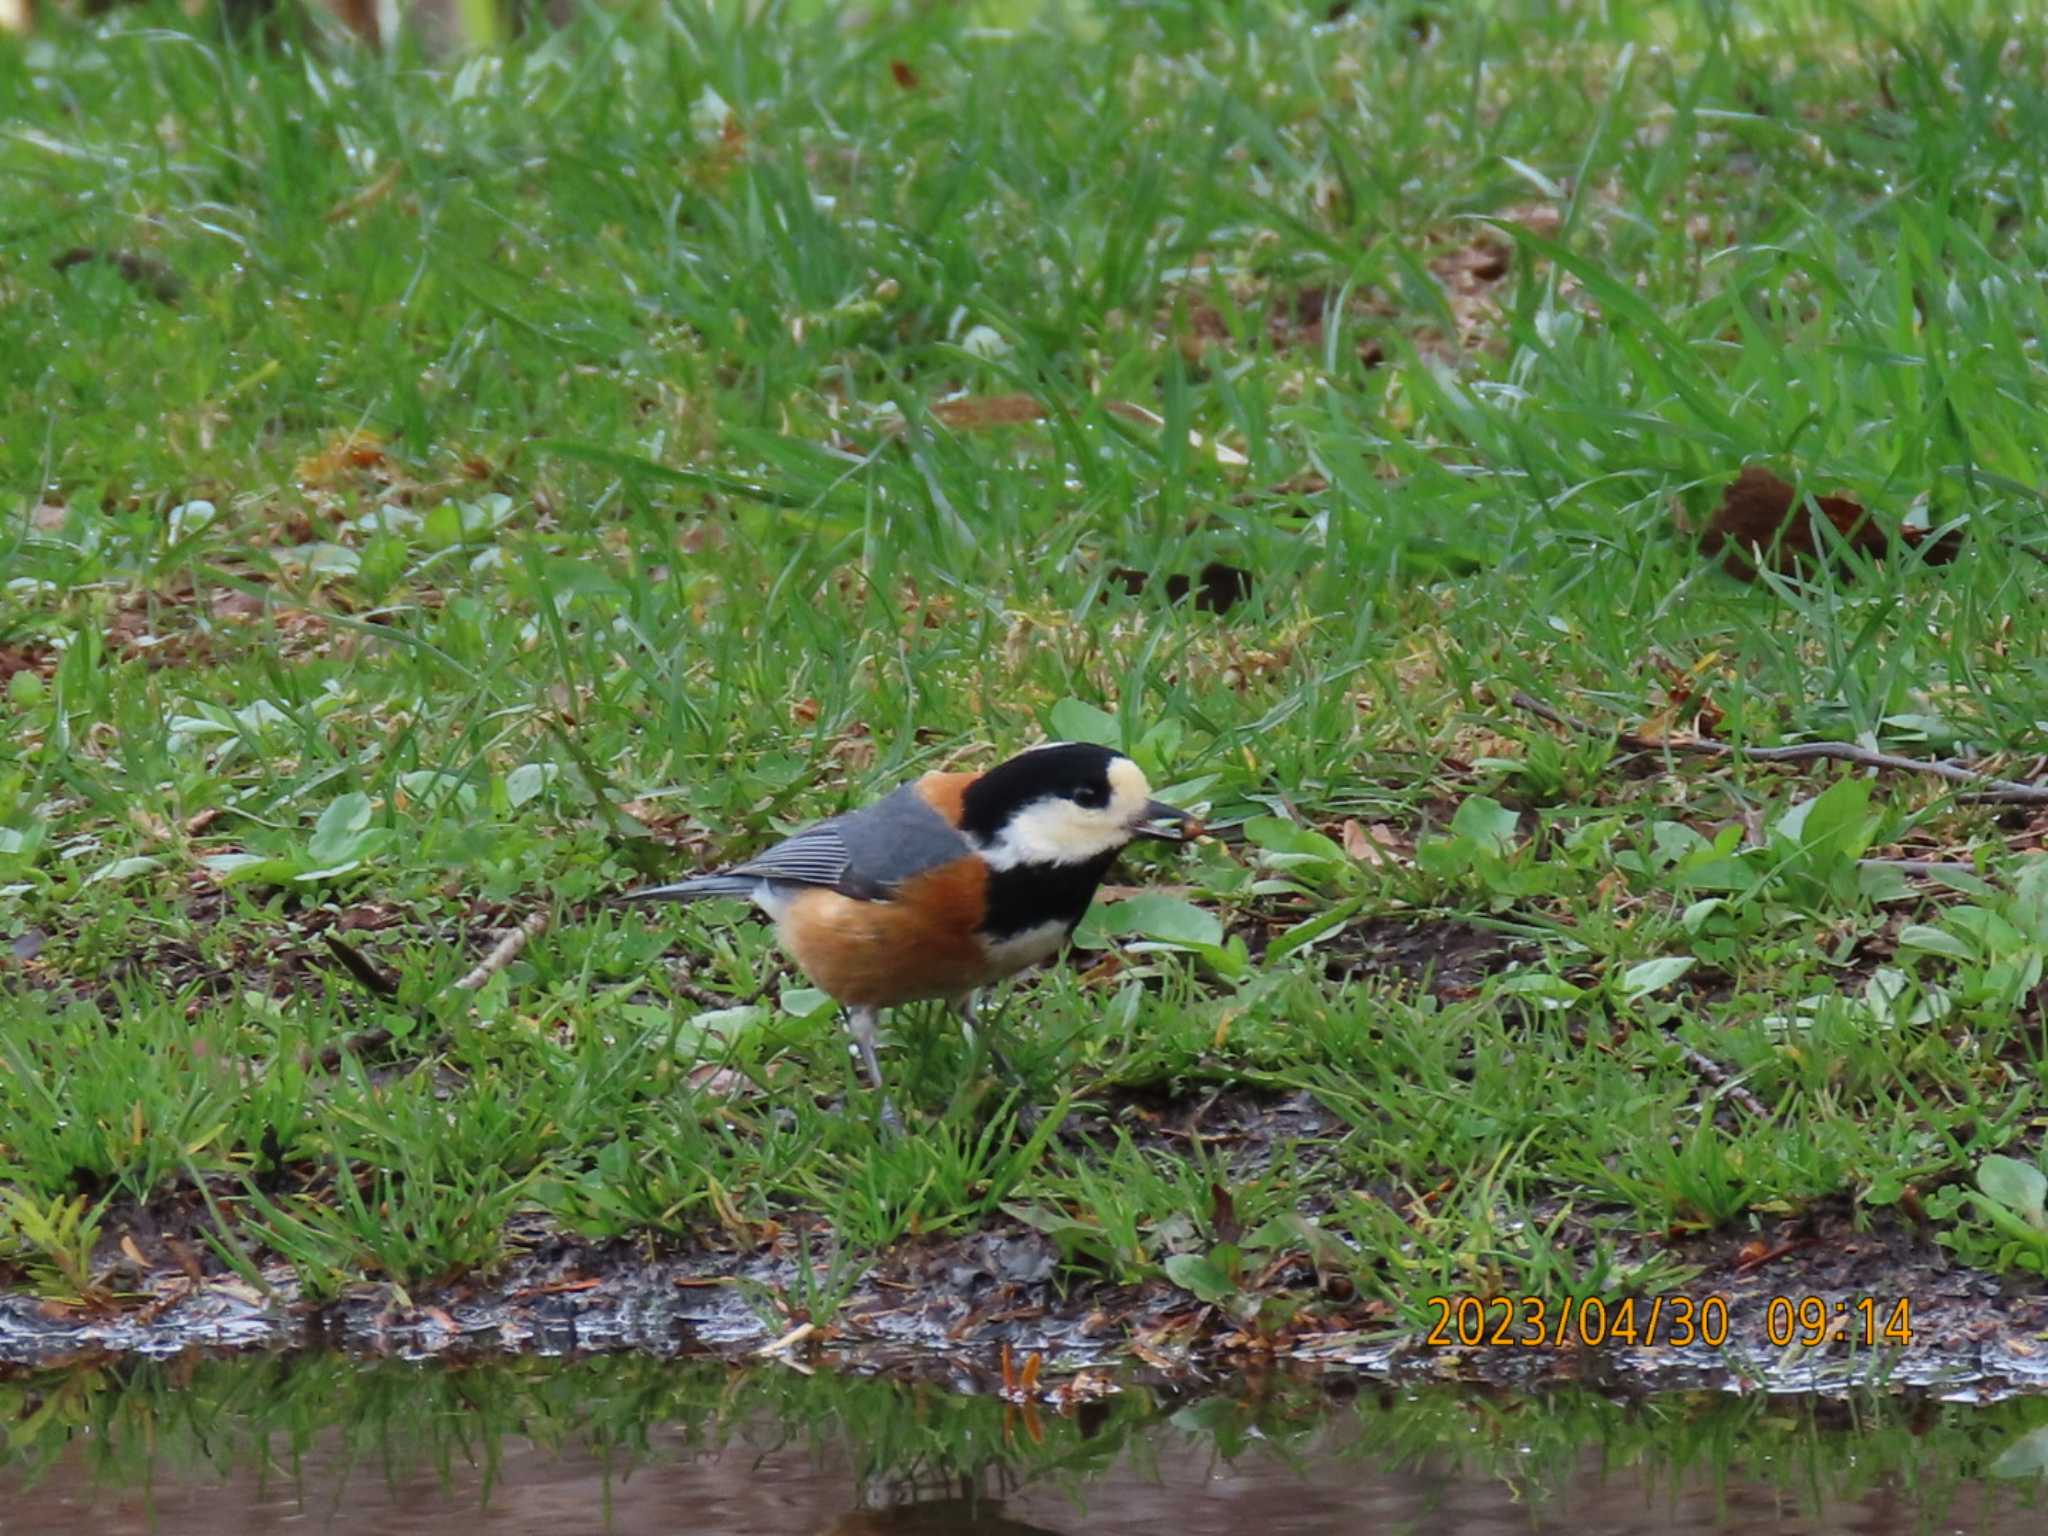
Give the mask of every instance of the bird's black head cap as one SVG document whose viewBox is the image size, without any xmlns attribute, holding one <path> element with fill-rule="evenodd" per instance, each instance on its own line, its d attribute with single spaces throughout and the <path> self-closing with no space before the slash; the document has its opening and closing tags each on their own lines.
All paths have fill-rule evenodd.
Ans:
<svg viewBox="0 0 2048 1536">
<path fill-rule="evenodd" d="M 1036 802 L 1053 798 L 1066 799 L 1089 809 L 1107 809 L 1113 793 L 1110 772 L 1112 765 L 1125 760 L 1119 752 L 1095 744 L 1062 742 L 1035 748 L 1019 754 L 984 773 L 969 786 L 963 799 L 962 830 L 981 842 L 995 838 L 1018 810 Z"/>
</svg>

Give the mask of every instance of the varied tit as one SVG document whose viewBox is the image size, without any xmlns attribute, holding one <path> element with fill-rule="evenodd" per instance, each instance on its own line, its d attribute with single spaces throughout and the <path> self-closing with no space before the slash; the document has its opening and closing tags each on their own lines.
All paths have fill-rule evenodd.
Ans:
<svg viewBox="0 0 2048 1536">
<path fill-rule="evenodd" d="M 814 824 L 741 864 L 681 882 L 628 893 L 628 899 L 748 898 L 774 919 L 782 946 L 818 987 L 848 1007 L 848 1024 L 872 1086 L 883 1088 L 875 1043 L 880 1009 L 924 999 L 946 999 L 960 1012 L 971 1036 L 977 990 L 1053 956 L 1067 943 L 1117 854 L 1138 837 L 1184 841 L 1201 830 L 1187 813 L 1154 799 L 1139 765 L 1114 750 L 1086 743 L 1050 743 L 1026 751 L 983 773 L 929 773 L 867 807 Z M 894 1111 L 883 1098 L 884 1119 L 894 1123 Z"/>
</svg>

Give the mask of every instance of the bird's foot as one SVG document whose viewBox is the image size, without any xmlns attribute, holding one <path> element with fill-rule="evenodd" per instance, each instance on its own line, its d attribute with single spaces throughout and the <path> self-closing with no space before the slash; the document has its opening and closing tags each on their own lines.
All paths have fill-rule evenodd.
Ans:
<svg viewBox="0 0 2048 1536">
<path fill-rule="evenodd" d="M 879 1118 L 884 1131 L 893 1138 L 902 1138 L 905 1134 L 905 1128 L 901 1116 L 891 1100 L 884 1094 L 879 1100 Z"/>
</svg>

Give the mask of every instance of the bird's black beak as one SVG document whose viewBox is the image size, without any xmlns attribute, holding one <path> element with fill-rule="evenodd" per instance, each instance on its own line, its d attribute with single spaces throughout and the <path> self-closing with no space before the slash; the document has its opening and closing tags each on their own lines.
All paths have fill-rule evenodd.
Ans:
<svg viewBox="0 0 2048 1536">
<path fill-rule="evenodd" d="M 1134 830 L 1134 837 L 1180 842 L 1190 841 L 1203 831 L 1200 822 L 1188 813 L 1158 800 L 1149 800 Z"/>
</svg>

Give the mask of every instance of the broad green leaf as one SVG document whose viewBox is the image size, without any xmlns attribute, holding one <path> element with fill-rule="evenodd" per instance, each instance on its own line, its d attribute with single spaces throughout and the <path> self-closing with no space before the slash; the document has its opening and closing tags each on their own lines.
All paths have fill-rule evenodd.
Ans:
<svg viewBox="0 0 2048 1536">
<path fill-rule="evenodd" d="M 491 493 L 473 502 L 444 501 L 426 514 L 422 530 L 423 540 L 429 547 L 446 548 L 472 543 L 488 542 L 500 527 L 511 518 L 516 508 L 511 498 L 501 493 Z"/>
<path fill-rule="evenodd" d="M 1324 911 L 1285 930 L 1271 942 L 1266 952 L 1265 962 L 1268 966 L 1342 928 L 1365 905 L 1362 897 L 1335 904 Z"/>
<path fill-rule="evenodd" d="M 1519 822 L 1519 815 L 1488 796 L 1472 795 L 1462 801 L 1450 822 L 1450 830 L 1455 836 L 1466 839 L 1479 848 L 1502 858 L 1512 851 Z"/>
<path fill-rule="evenodd" d="M 1182 722 L 1177 717 L 1169 716 L 1159 720 L 1144 733 L 1134 751 L 1134 757 L 1151 773 L 1155 770 L 1163 771 L 1178 757 L 1185 732 Z"/>
<path fill-rule="evenodd" d="M 1652 844 L 1657 853 L 1666 863 L 1675 864 L 1686 858 L 1712 850 L 1713 846 L 1706 837 L 1690 826 L 1680 821 L 1665 820 L 1654 823 L 1651 829 Z"/>
<path fill-rule="evenodd" d="M 797 1018 L 808 1018 L 831 1011 L 836 1005 L 831 996 L 822 990 L 814 987 L 786 987 L 780 992 L 778 1000 L 782 1012 Z"/>
<path fill-rule="evenodd" d="M 258 699 L 243 708 L 233 711 L 233 717 L 240 727 L 252 734 L 260 734 L 264 731 L 291 724 L 291 715 L 268 699 Z"/>
<path fill-rule="evenodd" d="M 84 885 L 91 885 L 106 881 L 119 881 L 136 875 L 153 871 L 162 867 L 162 859 L 150 856 L 133 856 L 119 859 L 104 865 L 87 877 Z"/>
<path fill-rule="evenodd" d="M 266 873 L 275 878 L 284 878 L 293 868 L 291 861 L 256 853 L 233 852 L 207 856 L 199 863 L 223 883 L 230 883 L 238 879 L 255 879 Z"/>
<path fill-rule="evenodd" d="M 1162 1266 L 1167 1276 L 1173 1283 L 1207 1303 L 1219 1303 L 1232 1296 L 1236 1289 L 1229 1276 L 1206 1255 L 1184 1253 L 1167 1256 Z"/>
<path fill-rule="evenodd" d="M 1527 1000 L 1542 1009 L 1553 1010 L 1570 1006 L 1587 996 L 1583 989 L 1552 973 L 1540 971 L 1522 971 L 1504 978 L 1497 985 L 1497 992 Z"/>
<path fill-rule="evenodd" d="M 1858 892 L 1865 901 L 1874 904 L 1918 899 L 1903 870 L 1891 865 L 1878 864 L 1858 867 L 1856 871 Z"/>
<path fill-rule="evenodd" d="M 329 865 L 298 873 L 293 876 L 294 880 L 300 882 L 311 882 L 336 878 L 353 872 L 362 866 L 363 861 L 359 859 L 350 859 L 337 864 Z"/>
<path fill-rule="evenodd" d="M 1221 920 L 1207 910 L 1178 897 L 1148 892 L 1102 907 L 1099 931 L 1168 943 L 1220 947 L 1225 940 Z"/>
<path fill-rule="evenodd" d="M 510 807 L 517 809 L 539 796 L 557 776 L 559 771 L 555 764 L 530 763 L 514 768 L 504 782 Z"/>
<path fill-rule="evenodd" d="M 354 792 L 339 797 L 328 805 L 316 822 L 307 850 L 309 859 L 320 866 L 344 863 L 356 854 L 359 836 L 368 828 L 372 813 L 372 802 L 366 794 Z"/>
<path fill-rule="evenodd" d="M 2012 921 L 2035 945 L 2048 946 L 2048 857 L 2026 859 L 2014 880 L 2014 898 L 2010 909 Z"/>
<path fill-rule="evenodd" d="M 400 775 L 398 782 L 405 794 L 423 810 L 438 810 L 453 802 L 466 811 L 472 806 L 475 798 L 472 786 L 458 775 L 439 770 L 413 770 Z"/>
<path fill-rule="evenodd" d="M 1633 1002 L 1671 985 L 1692 969 L 1697 962 L 1694 956 L 1667 956 L 1641 962 L 1629 968 L 1620 979 L 1620 995 L 1624 1001 Z"/>
<path fill-rule="evenodd" d="M 2019 1215 L 2035 1230 L 2048 1231 L 2048 1175 L 2035 1165 L 1999 1154 L 1991 1154 L 1978 1167 L 1977 1184 L 1984 1194 Z"/>
<path fill-rule="evenodd" d="M 713 1036 L 722 1040 L 729 1039 L 743 1029 L 765 1021 L 769 1016 L 769 1011 L 763 1004 L 747 1004 L 697 1013 L 688 1022 L 697 1035 L 695 1043 L 701 1044 L 703 1036 Z"/>
<path fill-rule="evenodd" d="M 1732 910 L 1732 903 L 1724 897 L 1712 897 L 1690 903 L 1682 912 L 1680 918 L 1681 925 L 1688 934 L 1697 935 L 1711 918 L 1721 912 Z"/>
<path fill-rule="evenodd" d="M 1940 955 L 1962 961 L 1971 961 L 1977 959 L 1977 951 L 1969 942 L 1944 928 L 1921 924 L 1912 924 L 1900 929 L 1897 942 L 1903 947 Z"/>
<path fill-rule="evenodd" d="M 1115 716 L 1094 705 L 1072 698 L 1065 698 L 1056 703 L 1050 711 L 1049 722 L 1053 735 L 1060 740 L 1092 743 L 1121 750 L 1122 730 Z"/>
<path fill-rule="evenodd" d="M 1980 954 L 1992 958 L 2012 955 L 2032 947 L 2021 930 L 1999 913 L 1981 906 L 1959 906 L 1944 915 L 1943 926 L 1973 943 Z"/>
<path fill-rule="evenodd" d="M 1249 819 L 1243 829 L 1246 839 L 1264 851 L 1343 863 L 1349 860 L 1338 842 L 1281 817 L 1262 816 Z"/>
<path fill-rule="evenodd" d="M 1873 782 L 1863 776 L 1841 779 L 1817 797 L 1794 806 L 1774 825 L 1773 832 L 1783 841 L 1796 845 L 1812 868 L 1819 869 L 1860 857 L 1869 846 L 1876 819 L 1868 811 Z"/>
</svg>

